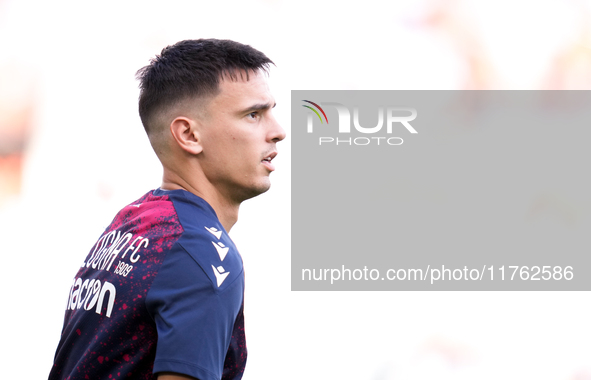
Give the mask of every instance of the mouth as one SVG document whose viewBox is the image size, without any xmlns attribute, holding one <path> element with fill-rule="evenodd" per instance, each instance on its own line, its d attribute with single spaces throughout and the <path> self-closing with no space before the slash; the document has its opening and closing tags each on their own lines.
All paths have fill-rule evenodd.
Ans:
<svg viewBox="0 0 591 380">
<path fill-rule="evenodd" d="M 261 161 L 266 168 L 270 171 L 274 171 L 275 170 L 275 166 L 273 165 L 271 161 L 277 156 L 277 152 L 271 152 L 266 156 L 264 157 L 262 161 Z"/>
</svg>

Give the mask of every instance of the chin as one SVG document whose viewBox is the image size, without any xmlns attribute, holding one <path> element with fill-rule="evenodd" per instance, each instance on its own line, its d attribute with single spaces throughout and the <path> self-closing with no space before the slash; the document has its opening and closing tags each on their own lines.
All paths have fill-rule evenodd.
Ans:
<svg viewBox="0 0 591 380">
<path fill-rule="evenodd" d="M 270 189 L 271 185 L 269 181 L 264 182 L 266 183 L 262 183 L 244 190 L 242 198 L 242 200 L 246 200 L 257 196 L 264 193 Z"/>
</svg>

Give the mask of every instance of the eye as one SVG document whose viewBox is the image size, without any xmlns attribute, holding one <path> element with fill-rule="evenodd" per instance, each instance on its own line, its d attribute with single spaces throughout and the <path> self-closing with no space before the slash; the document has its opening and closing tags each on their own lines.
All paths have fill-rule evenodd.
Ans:
<svg viewBox="0 0 591 380">
<path fill-rule="evenodd" d="M 259 117 L 259 113 L 255 111 L 256 112 L 252 112 L 248 114 L 248 117 L 252 119 L 255 119 Z"/>
</svg>

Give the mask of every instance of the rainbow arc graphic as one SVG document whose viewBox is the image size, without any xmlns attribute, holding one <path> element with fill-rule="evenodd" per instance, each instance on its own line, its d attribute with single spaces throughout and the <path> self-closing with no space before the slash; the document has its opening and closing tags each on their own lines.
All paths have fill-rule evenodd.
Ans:
<svg viewBox="0 0 591 380">
<path fill-rule="evenodd" d="M 311 101 L 307 100 L 303 100 L 303 101 L 311 104 L 314 106 L 321 112 L 325 119 L 327 124 L 328 124 L 327 116 L 326 115 L 323 109 L 317 104 Z M 322 124 L 323 122 L 322 118 L 317 110 L 307 105 L 303 105 L 303 107 L 305 107 L 311 110 L 317 115 L 321 122 Z"/>
</svg>

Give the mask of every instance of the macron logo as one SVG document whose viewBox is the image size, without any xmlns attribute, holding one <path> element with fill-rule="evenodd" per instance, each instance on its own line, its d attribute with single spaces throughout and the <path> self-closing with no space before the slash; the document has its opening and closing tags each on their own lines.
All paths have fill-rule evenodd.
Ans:
<svg viewBox="0 0 591 380">
<path fill-rule="evenodd" d="M 225 247 L 225 246 L 223 243 L 219 242 L 217 243 L 212 241 L 213 246 L 216 248 L 218 255 L 219 253 L 220 260 L 222 260 L 223 261 L 227 254 L 229 250 L 229 247 Z"/>
<path fill-rule="evenodd" d="M 212 265 L 212 268 L 217 281 L 217 286 L 220 287 L 230 273 L 231 272 L 225 272 L 224 268 L 222 266 L 218 266 L 217 268 Z"/>
<path fill-rule="evenodd" d="M 205 227 L 206 230 L 212 234 L 218 239 L 220 239 L 222 234 L 222 231 L 220 230 L 218 230 L 214 227 L 210 227 L 212 228 Z"/>
</svg>

